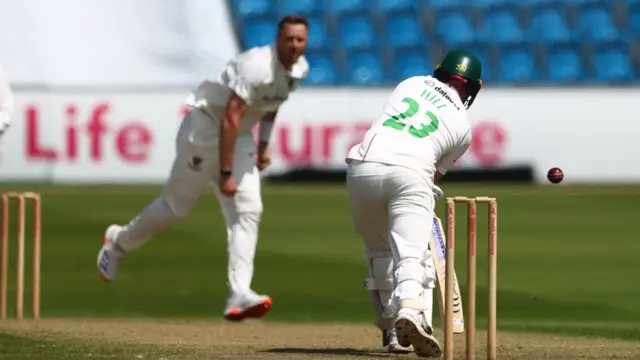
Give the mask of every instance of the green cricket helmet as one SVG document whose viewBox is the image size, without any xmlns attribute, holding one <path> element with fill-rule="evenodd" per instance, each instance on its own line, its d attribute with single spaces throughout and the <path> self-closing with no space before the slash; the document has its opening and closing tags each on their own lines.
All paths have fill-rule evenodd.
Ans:
<svg viewBox="0 0 640 360">
<path fill-rule="evenodd" d="M 463 50 L 453 50 L 446 54 L 442 62 L 436 66 L 433 77 L 445 83 L 449 82 L 452 78 L 456 78 L 460 80 L 464 83 L 464 88 L 467 94 L 467 99 L 462 99 L 464 104 L 467 109 L 471 106 L 482 86 L 482 82 L 481 78 L 482 72 L 482 65 L 477 56 L 470 52 Z"/>
</svg>

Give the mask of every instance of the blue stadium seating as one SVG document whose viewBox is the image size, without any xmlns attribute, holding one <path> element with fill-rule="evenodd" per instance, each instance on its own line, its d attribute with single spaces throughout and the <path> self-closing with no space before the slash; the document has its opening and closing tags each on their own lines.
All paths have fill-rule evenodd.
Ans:
<svg viewBox="0 0 640 360">
<path fill-rule="evenodd" d="M 338 36 L 340 47 L 345 50 L 360 49 L 367 49 L 375 47 L 377 43 L 377 38 L 372 19 L 366 16 L 354 15 L 349 15 L 340 18 L 338 26 Z"/>
<path fill-rule="evenodd" d="M 506 83 L 527 83 L 533 81 L 539 77 L 534 57 L 530 49 L 523 47 L 516 47 L 502 50 L 500 56 L 500 80 Z"/>
<path fill-rule="evenodd" d="M 500 7 L 505 5 L 509 5 L 511 2 L 508 0 L 474 0 L 472 4 L 476 7 L 481 8 L 489 9 L 490 8 Z"/>
<path fill-rule="evenodd" d="M 393 75 L 396 80 L 404 79 L 415 76 L 430 74 L 436 66 L 428 57 L 427 48 L 417 47 L 416 48 L 396 51 L 394 55 L 393 70 Z"/>
<path fill-rule="evenodd" d="M 438 18 L 436 28 L 437 33 L 445 43 L 450 46 L 462 46 L 472 44 L 475 40 L 475 33 L 471 19 L 469 15 L 463 12 L 447 12 L 439 15 Z"/>
<path fill-rule="evenodd" d="M 374 6 L 374 10 L 388 13 L 395 12 L 414 11 L 418 10 L 420 7 L 418 0 L 371 0 Z"/>
<path fill-rule="evenodd" d="M 236 15 L 240 18 L 271 15 L 273 10 L 271 0 L 237 0 L 232 2 L 233 8 Z"/>
<path fill-rule="evenodd" d="M 578 14 L 578 28 L 580 35 L 581 41 L 608 42 L 618 40 L 620 36 L 613 22 L 613 20 L 610 10 L 604 7 L 586 8 Z"/>
<path fill-rule="evenodd" d="M 461 7 L 465 2 L 464 0 L 422 0 L 423 6 L 428 9 L 438 10 L 436 11 L 455 8 Z"/>
<path fill-rule="evenodd" d="M 423 45 L 427 45 L 428 37 L 426 37 L 415 15 L 410 13 L 401 14 L 387 18 L 384 25 L 385 27 L 385 32 L 384 37 L 386 46 L 392 49 L 406 47 L 413 47 Z"/>
<path fill-rule="evenodd" d="M 346 59 L 345 78 L 348 83 L 356 85 L 377 85 L 383 83 L 385 79 L 384 72 L 384 67 L 381 58 L 377 52 L 363 52 L 353 52 Z"/>
<path fill-rule="evenodd" d="M 321 12 L 323 9 L 322 4 L 322 0 L 299 0 L 295 1 L 280 1 L 278 6 L 280 16 L 291 14 L 295 14 L 307 16 L 313 14 Z"/>
<path fill-rule="evenodd" d="M 522 42 L 524 39 L 524 35 L 518 20 L 517 13 L 507 10 L 501 10 L 488 12 L 484 17 L 483 25 L 480 31 L 480 37 L 484 43 L 503 45 L 516 44 Z"/>
<path fill-rule="evenodd" d="M 633 80 L 635 76 L 628 57 L 624 48 L 622 46 L 618 47 L 604 47 L 597 50 L 594 57 L 595 80 L 599 82 L 608 83 L 619 83 Z"/>
<path fill-rule="evenodd" d="M 277 30 L 277 24 L 268 18 L 254 18 L 247 22 L 243 26 L 241 37 L 241 41 L 244 48 L 249 48 L 257 46 L 262 46 L 273 42 L 275 38 Z"/>
<path fill-rule="evenodd" d="M 312 51 L 331 47 L 331 42 L 328 29 L 324 20 L 322 17 L 309 17 L 308 20 L 309 24 L 308 45 L 308 49 Z"/>
<path fill-rule="evenodd" d="M 628 15 L 628 27 L 627 27 L 630 32 L 632 36 L 636 37 L 640 36 L 640 6 L 638 7 L 634 7 L 629 10 Z"/>
<path fill-rule="evenodd" d="M 601 2 L 606 0 L 524 0 L 518 1 L 516 0 L 511 2 L 517 3 L 521 6 L 530 7 L 528 8 L 536 9 L 548 7 L 567 6 L 573 6 L 571 7 L 579 6 L 584 4 L 588 4 L 600 1 Z"/>
<path fill-rule="evenodd" d="M 361 86 L 396 83 L 409 76 L 432 73 L 435 59 L 430 56 L 441 56 L 447 49 L 462 48 L 475 52 L 483 63 L 483 78 L 485 85 L 550 84 L 560 85 L 601 83 L 634 84 L 640 80 L 636 75 L 640 64 L 640 0 L 365 0 L 229 0 L 241 46 L 245 49 L 274 42 L 278 17 L 293 13 L 307 15 L 310 25 L 308 57 L 313 69 L 304 83 L 310 86 L 331 85 L 346 85 Z"/>
<path fill-rule="evenodd" d="M 335 65 L 335 62 L 331 55 L 331 51 L 325 53 L 313 53 L 306 56 L 310 66 L 310 70 L 308 76 L 304 79 L 303 84 L 308 85 L 334 85 L 339 83 L 339 75 Z"/>
<path fill-rule="evenodd" d="M 529 37 L 531 40 L 549 44 L 554 44 L 572 41 L 574 38 L 568 22 L 566 14 L 558 8 L 546 8 L 535 12 L 532 16 L 532 24 L 529 31 Z"/>
<path fill-rule="evenodd" d="M 550 48 L 547 55 L 544 67 L 545 67 L 548 81 L 552 83 L 567 84 L 577 83 L 582 80 L 585 73 L 585 71 L 582 57 L 578 48 L 570 46 L 565 47 L 560 47 Z"/>
<path fill-rule="evenodd" d="M 326 11 L 331 14 L 335 15 L 350 14 L 358 14 L 369 8 L 369 0 L 327 0 L 327 7 Z M 287 1 L 298 1 L 296 0 L 284 0 Z"/>
<path fill-rule="evenodd" d="M 564 1 L 557 0 L 556 2 L 560 4 L 565 4 L 575 6 L 580 5 L 584 5 L 600 3 L 608 3 L 611 1 L 593 0 L 562 0 Z"/>
</svg>

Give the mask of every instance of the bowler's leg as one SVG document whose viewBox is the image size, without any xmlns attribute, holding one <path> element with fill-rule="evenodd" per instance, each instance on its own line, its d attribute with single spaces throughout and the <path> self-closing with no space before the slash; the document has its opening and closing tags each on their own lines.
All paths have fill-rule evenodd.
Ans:
<svg viewBox="0 0 640 360">
<path fill-rule="evenodd" d="M 217 162 L 216 154 L 211 142 L 198 140 L 207 138 L 207 122 L 211 121 L 203 116 L 197 109 L 187 115 L 181 125 L 176 141 L 177 154 L 173 162 L 169 178 L 165 184 L 161 194 L 155 199 L 125 226 L 112 225 L 107 229 L 104 239 L 104 245 L 98 256 L 98 268 L 103 280 L 110 281 L 115 277 L 118 266 L 125 253 L 131 252 L 137 249 L 159 232 L 177 221 L 185 218 L 196 204 L 202 191 L 210 180 Z"/>
<path fill-rule="evenodd" d="M 233 175 L 238 185 L 235 197 L 224 196 L 219 190 L 216 182 L 214 189 L 224 216 L 227 230 L 228 250 L 228 284 L 230 292 L 224 314 L 228 320 L 240 320 L 250 317 L 260 317 L 266 314 L 271 307 L 272 301 L 269 296 L 256 294 L 251 288 L 251 284 L 254 271 L 254 261 L 258 237 L 259 226 L 263 207 L 261 197 L 261 180 L 253 158 L 248 154 L 239 152 L 234 155 Z"/>
</svg>

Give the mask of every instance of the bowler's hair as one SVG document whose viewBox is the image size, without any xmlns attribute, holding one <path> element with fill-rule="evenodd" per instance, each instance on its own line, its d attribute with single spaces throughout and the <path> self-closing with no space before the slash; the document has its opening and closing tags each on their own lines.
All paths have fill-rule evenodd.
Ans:
<svg viewBox="0 0 640 360">
<path fill-rule="evenodd" d="M 286 25 L 303 25 L 308 29 L 309 25 L 307 20 L 304 16 L 294 15 L 288 15 L 286 16 L 285 16 L 279 21 L 278 26 L 278 34 L 280 34 L 283 29 L 284 29 Z"/>
</svg>

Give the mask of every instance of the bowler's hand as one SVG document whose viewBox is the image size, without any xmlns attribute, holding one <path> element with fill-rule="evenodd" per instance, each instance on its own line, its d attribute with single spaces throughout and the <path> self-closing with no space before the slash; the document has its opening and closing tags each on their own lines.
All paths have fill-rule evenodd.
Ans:
<svg viewBox="0 0 640 360">
<path fill-rule="evenodd" d="M 219 178 L 219 188 L 220 192 L 226 196 L 230 197 L 235 195 L 237 190 L 237 186 L 234 178 L 230 175 L 221 175 Z"/>
<path fill-rule="evenodd" d="M 266 149 L 264 150 L 259 152 L 257 158 L 257 168 L 258 168 L 260 172 L 270 165 L 271 161 L 270 155 L 268 150 Z"/>
</svg>

